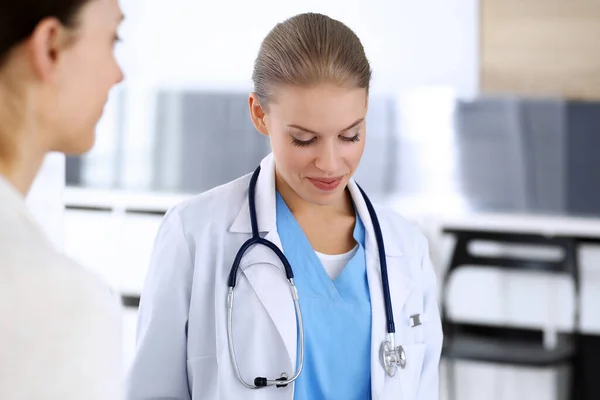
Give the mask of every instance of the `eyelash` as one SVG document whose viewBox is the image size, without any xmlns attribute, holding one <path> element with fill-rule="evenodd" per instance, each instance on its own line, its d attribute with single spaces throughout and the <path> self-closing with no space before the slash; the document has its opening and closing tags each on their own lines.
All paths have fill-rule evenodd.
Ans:
<svg viewBox="0 0 600 400">
<path fill-rule="evenodd" d="M 317 138 L 313 136 L 313 138 L 307 141 L 302 141 L 294 138 L 292 142 L 294 146 L 301 147 L 305 147 L 309 146 L 315 142 Z M 341 136 L 340 139 L 345 142 L 355 143 L 360 141 L 360 133 L 357 133 L 355 136 L 351 137 L 347 137 Z"/>
</svg>

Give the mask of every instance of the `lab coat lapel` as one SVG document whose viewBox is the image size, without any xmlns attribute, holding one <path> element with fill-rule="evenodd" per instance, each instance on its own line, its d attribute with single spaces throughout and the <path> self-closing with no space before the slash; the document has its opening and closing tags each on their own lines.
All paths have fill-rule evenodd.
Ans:
<svg viewBox="0 0 600 400">
<path fill-rule="evenodd" d="M 282 264 L 273 251 L 264 246 L 254 246 L 241 261 L 241 269 L 269 315 L 280 335 L 286 348 L 292 368 L 296 366 L 297 333 L 295 307 L 289 284 Z M 272 230 L 265 238 L 271 241 L 281 249 L 282 245 L 276 230 Z"/>
<path fill-rule="evenodd" d="M 287 350 L 292 368 L 296 365 L 297 334 L 295 309 L 292 296 L 283 265 L 275 253 L 265 246 L 260 245 L 251 247 L 241 260 L 240 267 L 274 324 L 280 335 Z M 283 251 L 281 242 L 276 229 L 276 212 L 275 173 L 273 156 L 270 154 L 261 161 L 261 170 L 257 182 L 255 198 L 258 226 L 261 236 L 273 243 Z M 230 232 L 236 233 L 251 234 L 251 226 L 247 196 L 235 220 L 230 228 Z"/>
<path fill-rule="evenodd" d="M 383 289 L 380 264 L 377 243 L 373 226 L 366 204 L 355 182 L 351 180 L 348 186 L 358 213 L 365 227 L 367 274 L 371 300 L 372 313 L 371 352 L 371 363 L 372 397 L 375 400 L 379 399 L 381 395 L 386 376 L 382 364 L 380 353 L 381 343 L 386 340 L 387 328 Z M 399 315 L 407 300 L 412 286 L 412 280 L 402 271 L 403 253 L 398 238 L 396 241 L 387 221 L 382 214 L 377 216 L 381 226 L 385 249 L 391 298 L 394 316 Z M 395 324 L 403 323 L 395 317 Z"/>
</svg>

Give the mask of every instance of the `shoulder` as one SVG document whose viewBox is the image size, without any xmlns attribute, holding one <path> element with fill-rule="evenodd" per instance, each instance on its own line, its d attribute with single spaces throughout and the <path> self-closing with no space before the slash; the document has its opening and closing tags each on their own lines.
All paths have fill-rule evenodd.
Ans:
<svg viewBox="0 0 600 400">
<path fill-rule="evenodd" d="M 422 243 L 425 238 L 424 234 L 421 231 L 417 224 L 407 219 L 399 213 L 388 206 L 377 204 L 373 204 L 383 229 L 387 230 L 394 236 L 415 244 Z"/>
<path fill-rule="evenodd" d="M 0 245 L 0 257 L 4 260 L 0 269 L 0 298 L 4 304 L 13 304 L 15 308 L 26 314 L 38 315 L 43 318 L 54 319 L 73 325 L 70 329 L 104 323 L 110 320 L 109 326 L 120 324 L 120 300 L 118 295 L 98 276 L 82 267 L 67 257 L 46 246 L 16 242 L 5 242 Z"/>
<path fill-rule="evenodd" d="M 186 231 L 200 225 L 194 222 L 206 222 L 210 221 L 212 225 L 218 225 L 232 223 L 246 199 L 251 174 L 247 174 L 237 179 L 190 198 L 174 206 L 168 210 L 163 220 L 163 224 L 174 223 L 183 227 Z"/>
<path fill-rule="evenodd" d="M 0 245 L 0 255 L 4 261 L 0 270 L 0 274 L 17 281 L 26 280 L 29 284 L 56 288 L 58 292 L 64 289 L 73 294 L 85 294 L 85 298 L 90 298 L 96 301 L 108 300 L 109 303 L 113 302 L 114 294 L 107 284 L 97 275 L 81 266 L 66 256 L 57 252 L 48 246 L 18 242 L 13 243 L 5 242 Z"/>
<path fill-rule="evenodd" d="M 427 239 L 420 229 L 417 224 L 407 219 L 399 213 L 388 206 L 378 204 L 374 204 L 375 209 L 383 232 L 387 240 L 393 240 L 397 241 L 405 252 L 416 253 L 422 257 L 428 249 Z"/>
<path fill-rule="evenodd" d="M 410 221 L 389 207 L 378 205 L 374 205 L 380 222 L 386 248 L 386 255 L 389 247 L 393 249 L 391 255 L 401 256 L 405 262 L 401 263 L 404 269 L 404 273 L 414 281 L 419 283 L 425 292 L 430 293 L 435 293 L 436 287 L 435 269 L 431 261 L 430 250 L 428 240 L 417 224 Z"/>
</svg>

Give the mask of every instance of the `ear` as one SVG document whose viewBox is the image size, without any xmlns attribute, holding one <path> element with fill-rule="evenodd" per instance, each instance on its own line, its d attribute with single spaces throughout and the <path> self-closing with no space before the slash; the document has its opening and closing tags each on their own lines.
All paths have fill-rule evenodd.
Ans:
<svg viewBox="0 0 600 400">
<path fill-rule="evenodd" d="M 58 19 L 49 17 L 41 21 L 36 27 L 26 44 L 30 61 L 34 71 L 41 80 L 50 81 L 55 77 L 59 59 L 64 49 L 68 46 L 71 35 Z"/>
<path fill-rule="evenodd" d="M 265 121 L 266 115 L 261 105 L 257 94 L 254 92 L 250 94 L 248 102 L 249 102 L 249 108 L 250 116 L 255 127 L 262 135 L 268 136 L 269 134 Z"/>
</svg>

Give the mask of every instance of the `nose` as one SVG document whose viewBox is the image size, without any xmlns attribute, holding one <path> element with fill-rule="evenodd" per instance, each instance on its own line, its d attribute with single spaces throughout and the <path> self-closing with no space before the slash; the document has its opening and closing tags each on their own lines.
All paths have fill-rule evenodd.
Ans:
<svg viewBox="0 0 600 400">
<path fill-rule="evenodd" d="M 334 141 L 327 141 L 320 146 L 319 153 L 316 160 L 316 167 L 325 173 L 332 175 L 339 171 L 339 160 L 338 149 Z"/>
</svg>

